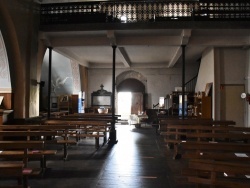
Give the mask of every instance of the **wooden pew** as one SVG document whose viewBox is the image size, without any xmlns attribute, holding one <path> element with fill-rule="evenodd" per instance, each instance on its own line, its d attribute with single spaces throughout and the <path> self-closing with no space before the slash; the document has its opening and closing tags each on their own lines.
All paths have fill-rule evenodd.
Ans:
<svg viewBox="0 0 250 188">
<path fill-rule="evenodd" d="M 213 125 L 220 126 L 224 126 L 235 125 L 236 123 L 234 121 L 230 120 L 221 120 L 203 119 L 161 119 L 159 122 L 159 131 L 161 132 L 166 130 L 169 124 L 170 125 L 208 125 L 212 126 Z"/>
<path fill-rule="evenodd" d="M 87 121 L 106 121 L 110 123 L 113 121 L 112 114 L 101 114 L 85 113 L 74 113 L 76 114 L 71 114 L 63 116 L 62 116 L 58 119 L 63 120 L 74 120 L 78 121 L 76 120 Z M 117 122 L 121 116 L 122 115 L 115 115 L 114 118 L 115 122 Z"/>
<path fill-rule="evenodd" d="M 52 119 L 52 118 L 49 120 L 54 120 L 69 121 L 105 121 L 110 123 L 114 120 L 112 118 L 108 117 L 97 118 L 91 117 L 88 118 L 84 117 L 70 117 L 64 116 L 56 119 Z M 117 122 L 117 120 L 114 121 Z"/>
<path fill-rule="evenodd" d="M 201 159 L 223 161 L 250 161 L 250 157 L 246 157 L 250 154 L 250 147 L 249 143 L 226 142 L 225 142 L 184 142 L 182 143 L 183 157 L 185 159 Z"/>
<path fill-rule="evenodd" d="M 59 118 L 68 114 L 70 113 L 67 111 L 55 111 L 57 112 L 52 112 L 51 111 L 50 116 L 55 118 Z M 47 112 L 40 112 L 40 116 L 43 118 L 47 117 Z"/>
<path fill-rule="evenodd" d="M 190 118 L 182 119 L 179 117 L 167 117 L 161 118 L 163 117 L 158 117 L 158 122 L 151 125 L 156 128 L 156 134 L 160 133 L 161 132 L 166 130 L 167 125 L 188 125 L 222 125 L 226 126 L 230 125 L 234 125 L 236 124 L 234 121 L 230 120 L 216 120 L 204 118 Z"/>
<path fill-rule="evenodd" d="M 39 170 L 32 168 L 28 168 L 28 162 L 29 158 L 28 151 L 31 150 L 43 150 L 44 148 L 44 141 L 0 141 L 0 150 L 3 151 L 19 151 L 23 152 L 22 165 L 23 165 L 22 174 L 19 173 L 20 167 L 20 166 L 15 170 L 12 171 L 11 168 L 12 164 L 15 164 L 14 160 L 13 162 L 9 160 L 8 159 L 8 163 L 3 163 L 5 162 L 1 161 L 0 166 L 2 166 L 2 171 L 5 167 L 5 170 L 11 170 L 8 172 L 11 177 L 13 171 L 13 178 L 16 178 L 17 174 L 18 175 L 20 179 L 22 176 L 23 183 L 23 187 L 28 187 L 28 176 L 33 175 L 37 175 L 41 174 L 43 169 L 37 169 Z M 5 173 L 1 174 L 0 172 L 0 174 L 4 176 Z"/>
<path fill-rule="evenodd" d="M 0 146 L 1 154 L 5 152 L 6 153 L 9 151 L 21 151 L 22 153 L 22 157 L 24 164 L 24 165 L 26 168 L 28 164 L 29 152 L 30 151 L 41 151 L 41 153 L 44 149 L 45 148 L 44 141 L 0 141 Z"/>
<path fill-rule="evenodd" d="M 75 140 L 71 139 L 69 139 L 70 133 L 71 135 L 71 130 L 77 130 L 77 126 L 75 125 L 70 125 L 66 124 L 68 125 L 52 125 L 54 126 L 48 125 L 8 125 L 0 126 L 0 130 L 11 130 L 36 131 L 53 131 L 57 133 L 53 136 L 59 136 L 63 138 L 64 139 L 58 139 L 45 140 L 46 144 L 58 144 L 63 145 L 64 154 L 63 155 L 63 159 L 66 160 L 68 155 L 68 151 L 67 148 L 69 144 L 77 144 L 77 142 Z"/>
<path fill-rule="evenodd" d="M 108 113 L 110 114 L 103 114 L 87 113 L 76 113 L 72 114 L 66 115 L 66 117 L 85 117 L 89 118 L 87 117 L 92 118 L 103 118 L 105 117 L 112 118 L 112 114 Z M 115 114 L 115 118 L 117 119 L 122 116 L 120 115 Z"/>
<path fill-rule="evenodd" d="M 48 120 L 43 123 L 51 126 L 60 125 L 74 125 L 78 127 L 74 130 L 72 130 L 71 135 L 74 135 L 77 139 L 78 140 L 80 138 L 90 137 L 94 137 L 95 139 L 95 144 L 96 148 L 99 148 L 99 138 L 103 137 L 103 145 L 106 143 L 107 139 L 107 134 L 110 130 L 110 124 L 106 121 L 89 121 L 71 120 Z"/>
<path fill-rule="evenodd" d="M 26 187 L 23 184 L 23 178 L 24 174 L 23 173 L 24 165 L 21 161 L 21 163 L 15 163 L 11 162 L 5 163 L 1 162 L 0 165 L 0 177 L 3 178 L 9 178 L 17 180 L 17 183 L 15 184 L 11 184 L 11 186 L 8 182 L 8 185 L 0 185 L 0 187 L 4 187 L 21 188 Z"/>
<path fill-rule="evenodd" d="M 168 143 L 173 143 L 175 147 L 175 153 L 174 158 L 179 155 L 182 156 L 183 160 L 188 160 L 188 168 L 183 170 L 183 175 L 187 176 L 189 182 L 197 184 L 215 186 L 235 187 L 233 186 L 242 187 L 250 187 L 250 180 L 245 177 L 250 171 L 243 168 L 243 167 L 248 168 L 250 167 L 250 146 L 249 142 L 250 138 L 250 129 L 245 127 L 223 126 L 197 125 L 168 125 L 166 132 L 160 133 L 165 136 L 165 141 Z M 227 175 L 227 177 L 223 177 L 224 171 Z"/>
<path fill-rule="evenodd" d="M 168 125 L 166 132 L 161 132 L 161 135 L 164 136 L 164 140 L 168 146 L 172 144 L 174 147 L 175 152 L 173 158 L 176 159 L 181 157 L 181 154 L 179 150 L 179 145 L 186 141 L 190 142 L 191 141 L 206 141 L 204 142 L 213 141 L 228 141 L 226 142 L 239 140 L 244 141 L 248 141 L 250 138 L 250 134 L 245 134 L 243 133 L 250 132 L 250 128 L 241 127 L 225 126 L 221 126 L 199 125 Z"/>
<path fill-rule="evenodd" d="M 154 126 L 156 129 L 156 133 L 160 133 L 161 131 L 165 131 L 165 129 L 168 124 L 171 124 L 176 125 L 174 124 L 183 125 L 198 124 L 202 123 L 203 124 L 209 123 L 214 120 L 210 118 L 199 118 L 187 117 L 184 119 L 178 116 L 163 116 L 158 114 L 157 116 L 158 120 L 158 123 L 154 124 Z"/>
<path fill-rule="evenodd" d="M 191 129 L 190 126 L 191 125 L 200 125 L 209 127 L 210 126 L 226 126 L 235 125 L 235 122 L 230 120 L 220 120 L 202 119 L 168 119 L 170 120 L 165 119 L 164 120 L 160 120 L 159 124 L 159 130 L 161 135 L 164 134 L 170 130 L 171 126 L 173 126 L 177 125 L 177 127 L 182 128 L 179 126 L 184 126 L 186 127 L 182 129 L 184 130 L 187 128 Z"/>
<path fill-rule="evenodd" d="M 188 177 L 188 181 L 195 184 L 200 185 L 200 184 L 213 186 L 232 187 L 240 187 L 245 188 L 250 186 L 250 179 L 245 176 L 250 174 L 250 144 L 248 143 L 226 142 L 222 143 L 218 142 L 187 142 L 182 144 L 183 149 L 184 151 L 183 158 L 188 159 L 188 168 L 183 168 L 182 174 Z"/>
<path fill-rule="evenodd" d="M 57 133 L 54 131 L 20 131 L 13 130 L 9 131 L 0 131 L 0 136 L 3 136 L 4 140 L 14 141 L 21 140 L 27 140 L 27 141 L 31 140 L 31 137 L 35 137 L 37 141 L 38 140 L 41 140 L 46 142 L 46 137 L 49 136 L 55 136 Z M 50 155 L 55 155 L 57 152 L 57 150 L 50 150 L 43 148 L 43 150 L 29 151 L 28 152 L 28 157 L 31 158 L 39 158 L 41 161 L 41 168 L 46 168 L 46 157 Z M 0 153 L 0 157 L 3 158 L 23 158 L 25 154 L 21 151 L 3 151 Z"/>
</svg>

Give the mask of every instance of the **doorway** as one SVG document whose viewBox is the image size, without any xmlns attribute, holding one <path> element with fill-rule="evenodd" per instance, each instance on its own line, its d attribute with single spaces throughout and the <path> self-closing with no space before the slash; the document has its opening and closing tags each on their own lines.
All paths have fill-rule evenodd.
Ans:
<svg viewBox="0 0 250 188">
<path fill-rule="evenodd" d="M 118 114 L 121 115 L 121 119 L 129 119 L 131 114 L 139 114 L 143 112 L 143 94 L 138 92 L 118 92 Z"/>
<path fill-rule="evenodd" d="M 121 115 L 121 119 L 129 119 L 131 112 L 131 108 L 132 96 L 131 92 L 118 92 L 118 114 Z"/>
<path fill-rule="evenodd" d="M 137 114 L 143 112 L 145 106 L 144 102 L 145 86 L 142 82 L 136 79 L 130 78 L 123 80 L 117 87 L 118 98 L 117 102 L 118 100 L 117 108 L 118 106 L 118 114 L 121 115 L 121 119 L 130 119 L 130 115 L 133 114 Z"/>
<path fill-rule="evenodd" d="M 244 85 L 224 85 L 222 86 L 221 95 L 221 119 L 232 120 L 236 122 L 236 126 L 244 126 L 244 109 L 245 101 L 241 99 L 240 95 L 245 91 L 245 89 Z"/>
<path fill-rule="evenodd" d="M 143 94 L 139 92 L 132 92 L 132 96 L 131 109 L 131 114 L 141 114 L 143 111 Z"/>
<path fill-rule="evenodd" d="M 118 92 L 118 114 L 121 115 L 121 119 L 129 119 L 131 114 L 138 114 L 142 112 L 143 112 L 143 94 L 138 92 Z"/>
</svg>

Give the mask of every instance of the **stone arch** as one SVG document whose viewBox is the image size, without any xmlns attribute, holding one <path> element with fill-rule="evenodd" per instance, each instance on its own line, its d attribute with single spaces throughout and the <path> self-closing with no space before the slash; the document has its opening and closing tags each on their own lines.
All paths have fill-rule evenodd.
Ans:
<svg viewBox="0 0 250 188">
<path fill-rule="evenodd" d="M 2 60 L 1 62 L 0 60 L 0 80 L 1 84 L 0 88 L 0 92 L 7 93 L 5 92 L 10 93 L 12 89 L 11 86 L 10 73 L 9 68 L 9 64 L 6 50 L 5 45 L 1 31 L 0 32 L 0 56 Z"/>
<path fill-rule="evenodd" d="M 125 80 L 130 79 L 134 79 L 140 81 L 145 87 L 145 91 L 146 93 L 147 80 L 145 76 L 144 76 L 140 73 L 136 71 L 130 70 L 128 71 L 123 72 L 116 77 L 116 89 L 118 89 L 120 84 L 124 83 Z"/>
<path fill-rule="evenodd" d="M 6 3 L 5 5 L 3 1 L 0 1 L 0 20 L 1 22 L 4 26 L 1 31 L 2 32 L 2 36 L 4 40 L 6 50 L 8 58 L 9 66 L 10 81 L 11 87 L 11 93 L 14 93 L 13 97 L 13 101 L 16 103 L 12 103 L 12 108 L 14 111 L 14 117 L 17 118 L 21 118 L 25 117 L 28 113 L 29 106 L 25 104 L 25 97 L 29 97 L 25 89 L 25 85 L 24 81 L 25 77 L 24 67 L 22 62 L 21 59 L 21 54 L 18 41 L 18 38 L 15 25 L 9 12 Z"/>
<path fill-rule="evenodd" d="M 145 85 L 140 81 L 136 79 L 132 78 L 130 78 L 123 80 L 117 87 L 117 92 L 129 92 L 127 91 L 134 92 L 138 92 L 145 93 Z"/>
</svg>

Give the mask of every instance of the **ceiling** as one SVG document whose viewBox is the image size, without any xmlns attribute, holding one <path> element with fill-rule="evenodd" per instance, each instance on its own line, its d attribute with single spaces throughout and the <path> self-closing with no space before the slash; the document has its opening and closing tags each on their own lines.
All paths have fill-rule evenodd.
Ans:
<svg viewBox="0 0 250 188">
<path fill-rule="evenodd" d="M 107 68 L 112 67 L 113 57 L 113 51 L 112 46 L 117 46 L 116 51 L 116 66 L 120 68 L 169 68 L 175 66 L 178 62 L 182 62 L 182 46 L 185 46 L 185 59 L 188 64 L 197 62 L 201 57 L 204 50 L 210 47 L 237 47 L 247 49 L 250 44 L 250 29 L 208 29 L 142 29 L 134 29 L 132 30 L 110 30 L 88 31 L 63 31 L 43 32 L 41 37 L 46 39 L 48 45 L 52 46 L 55 51 L 75 61 L 84 66 L 91 68 Z"/>
</svg>

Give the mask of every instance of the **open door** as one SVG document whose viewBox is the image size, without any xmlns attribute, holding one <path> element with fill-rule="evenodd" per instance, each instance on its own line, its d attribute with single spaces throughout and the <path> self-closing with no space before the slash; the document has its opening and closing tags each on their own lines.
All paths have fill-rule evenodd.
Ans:
<svg viewBox="0 0 250 188">
<path fill-rule="evenodd" d="M 138 92 L 132 92 L 132 96 L 131 109 L 131 114 L 138 114 L 138 111 L 140 114 L 143 110 L 143 94 Z"/>
</svg>

